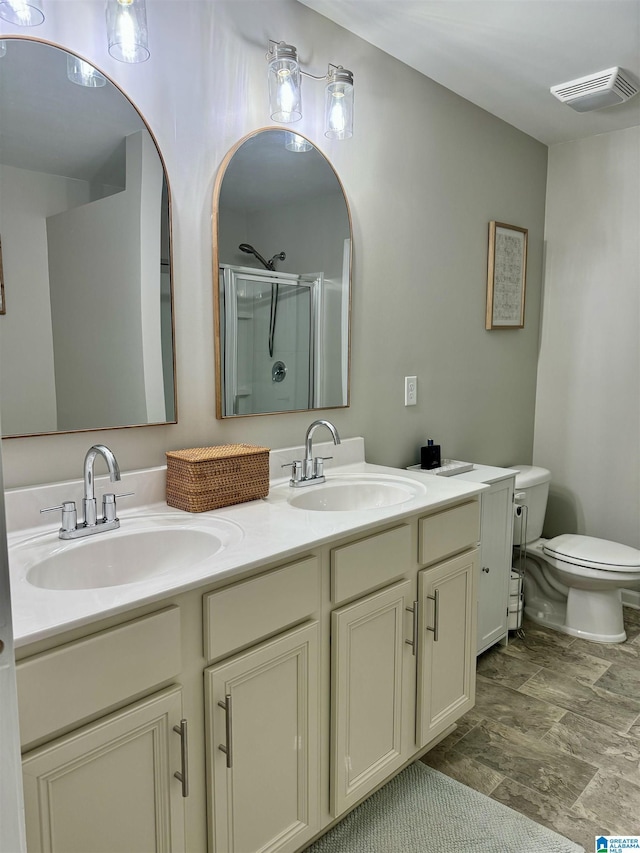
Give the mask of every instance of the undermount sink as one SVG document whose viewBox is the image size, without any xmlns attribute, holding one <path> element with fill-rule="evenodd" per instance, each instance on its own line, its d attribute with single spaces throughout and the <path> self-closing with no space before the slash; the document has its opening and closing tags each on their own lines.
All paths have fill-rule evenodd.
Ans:
<svg viewBox="0 0 640 853">
<path fill-rule="evenodd" d="M 26 569 L 26 581 L 36 587 L 53 590 L 71 590 L 94 589 L 130 584 L 150 579 L 172 572 L 184 571 L 240 541 L 243 535 L 240 527 L 226 520 L 212 519 L 193 521 L 187 516 L 160 516 L 123 519 L 119 529 L 72 541 L 57 540 L 55 545 L 51 545 L 51 535 L 37 537 L 12 549 L 10 559 Z"/>
<path fill-rule="evenodd" d="M 426 488 L 423 484 L 406 478 L 357 475 L 341 475 L 333 479 L 328 479 L 324 484 L 311 486 L 295 492 L 288 499 L 289 504 L 295 508 L 314 511 L 360 511 L 390 507 L 403 503 L 425 493 Z"/>
</svg>

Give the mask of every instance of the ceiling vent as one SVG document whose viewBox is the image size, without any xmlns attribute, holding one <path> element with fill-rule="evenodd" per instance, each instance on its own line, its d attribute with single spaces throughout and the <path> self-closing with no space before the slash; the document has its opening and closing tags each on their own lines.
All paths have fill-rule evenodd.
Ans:
<svg viewBox="0 0 640 853">
<path fill-rule="evenodd" d="M 551 87 L 550 92 L 562 102 L 579 112 L 585 112 L 623 103 L 638 93 L 639 89 L 638 85 L 628 73 L 617 66 L 609 69 L 571 81 Z"/>
</svg>

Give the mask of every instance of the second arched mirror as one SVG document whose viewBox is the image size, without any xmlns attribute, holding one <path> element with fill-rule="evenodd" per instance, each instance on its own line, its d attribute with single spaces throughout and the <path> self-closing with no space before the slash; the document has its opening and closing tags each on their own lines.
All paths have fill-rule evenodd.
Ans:
<svg viewBox="0 0 640 853">
<path fill-rule="evenodd" d="M 245 138 L 227 155 L 219 173 L 214 193 L 214 272 L 216 343 L 217 417 L 228 417 L 348 406 L 349 380 L 351 277 L 351 224 L 348 206 L 340 180 L 327 158 L 306 139 L 280 129 L 263 129 Z"/>
</svg>

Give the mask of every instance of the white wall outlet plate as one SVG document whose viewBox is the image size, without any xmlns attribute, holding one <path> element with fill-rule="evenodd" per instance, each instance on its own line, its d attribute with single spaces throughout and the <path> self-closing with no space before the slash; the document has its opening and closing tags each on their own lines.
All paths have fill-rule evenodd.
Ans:
<svg viewBox="0 0 640 853">
<path fill-rule="evenodd" d="M 417 376 L 407 376 L 405 379 L 405 406 L 412 406 L 417 404 Z"/>
</svg>

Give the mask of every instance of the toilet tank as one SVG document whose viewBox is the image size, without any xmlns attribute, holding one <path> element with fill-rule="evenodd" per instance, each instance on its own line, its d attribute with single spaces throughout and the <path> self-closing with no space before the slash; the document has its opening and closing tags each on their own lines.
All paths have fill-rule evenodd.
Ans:
<svg viewBox="0 0 640 853">
<path fill-rule="evenodd" d="M 540 467 L 523 465 L 513 465 L 518 471 L 515 482 L 514 546 L 525 543 L 525 518 L 526 520 L 526 542 L 530 543 L 541 537 L 546 510 L 551 475 L 549 470 Z M 527 506 L 527 513 L 523 512 L 518 516 L 517 506 Z"/>
</svg>

